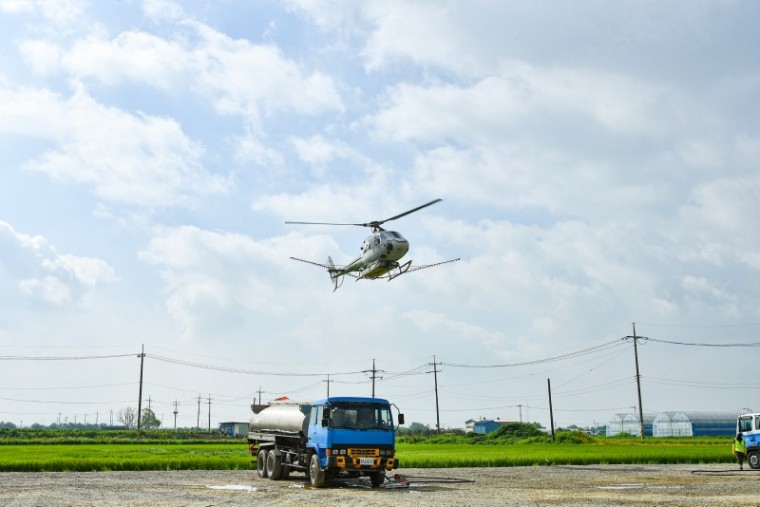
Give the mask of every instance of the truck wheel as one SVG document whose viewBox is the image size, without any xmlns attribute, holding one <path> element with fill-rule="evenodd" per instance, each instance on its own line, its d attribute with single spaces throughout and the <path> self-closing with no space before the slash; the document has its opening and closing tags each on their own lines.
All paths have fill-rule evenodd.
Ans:
<svg viewBox="0 0 760 507">
<path fill-rule="evenodd" d="M 324 487 L 325 483 L 325 472 L 320 468 L 319 459 L 318 455 L 315 453 L 310 456 L 309 472 L 310 480 L 312 487 L 316 488 L 320 488 Z"/>
<path fill-rule="evenodd" d="M 279 480 L 281 476 L 282 467 L 281 456 L 276 454 L 274 451 L 270 451 L 267 455 L 266 460 L 266 472 L 270 480 Z"/>
<path fill-rule="evenodd" d="M 267 453 L 266 449 L 261 449 L 257 454 L 256 465 L 257 472 L 260 478 L 267 478 L 266 462 L 267 458 Z"/>
<path fill-rule="evenodd" d="M 378 472 L 370 475 L 371 485 L 373 488 L 377 488 L 385 482 L 386 474 L 383 472 Z"/>
<path fill-rule="evenodd" d="M 760 454 L 756 451 L 751 451 L 753 452 L 749 452 L 747 456 L 747 460 L 749 465 L 752 469 L 760 469 Z"/>
</svg>

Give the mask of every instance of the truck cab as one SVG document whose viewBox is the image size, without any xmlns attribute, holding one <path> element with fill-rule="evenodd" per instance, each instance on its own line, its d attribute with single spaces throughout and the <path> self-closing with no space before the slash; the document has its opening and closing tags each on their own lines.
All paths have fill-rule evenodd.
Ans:
<svg viewBox="0 0 760 507">
<path fill-rule="evenodd" d="M 750 467 L 754 469 L 760 469 L 760 413 L 741 414 L 737 420 L 737 433 L 741 432 L 747 448 L 747 460 Z"/>
<path fill-rule="evenodd" d="M 395 429 L 390 405 L 387 400 L 376 398 L 332 397 L 316 401 L 310 411 L 307 447 L 311 450 L 311 459 L 308 471 L 313 484 L 318 485 L 327 479 L 342 475 L 353 476 L 368 475 L 374 487 L 384 482 L 386 472 L 398 467 L 395 457 Z M 403 424 L 403 416 L 399 415 L 400 423 Z"/>
</svg>

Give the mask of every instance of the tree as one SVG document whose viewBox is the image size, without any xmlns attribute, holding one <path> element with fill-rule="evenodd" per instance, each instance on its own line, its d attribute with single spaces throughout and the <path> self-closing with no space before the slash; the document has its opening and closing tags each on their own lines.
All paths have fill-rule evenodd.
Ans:
<svg viewBox="0 0 760 507">
<path fill-rule="evenodd" d="M 408 428 L 400 428 L 399 433 L 406 435 L 429 435 L 432 431 L 430 426 L 417 422 L 412 422 Z"/>
<path fill-rule="evenodd" d="M 137 412 L 134 408 L 130 407 L 126 407 L 118 412 L 118 419 L 125 427 L 129 429 L 133 429 L 137 428 Z"/>
<path fill-rule="evenodd" d="M 153 411 L 148 408 L 144 408 L 142 414 L 141 423 L 141 427 L 147 429 L 152 429 L 159 428 L 161 424 L 161 421 L 157 419 Z"/>
</svg>

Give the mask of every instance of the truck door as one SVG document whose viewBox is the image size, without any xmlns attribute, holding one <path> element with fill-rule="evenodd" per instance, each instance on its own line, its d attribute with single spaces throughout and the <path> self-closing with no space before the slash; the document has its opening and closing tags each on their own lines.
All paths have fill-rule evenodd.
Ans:
<svg viewBox="0 0 760 507">
<path fill-rule="evenodd" d="M 324 450 L 327 446 L 327 429 L 322 426 L 323 422 L 323 418 L 326 413 L 324 406 L 320 405 L 312 408 L 310 416 L 310 420 L 308 434 L 308 446 L 318 452 L 321 458 L 324 457 Z"/>
</svg>

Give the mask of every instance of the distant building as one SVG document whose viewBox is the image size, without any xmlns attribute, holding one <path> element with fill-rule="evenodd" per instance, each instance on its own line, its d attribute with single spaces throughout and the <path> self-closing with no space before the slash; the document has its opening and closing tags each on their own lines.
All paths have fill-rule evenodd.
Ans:
<svg viewBox="0 0 760 507">
<path fill-rule="evenodd" d="M 680 412 L 670 411 L 644 415 L 644 430 L 645 436 L 663 437 L 682 436 L 688 436 L 733 435 L 736 430 L 736 420 L 739 412 Z M 640 424 L 638 414 L 615 414 L 608 422 L 606 428 L 606 436 L 613 436 L 623 433 L 638 436 L 640 432 Z"/>
<path fill-rule="evenodd" d="M 623 420 L 626 414 L 619 413 L 614 415 L 608 422 L 606 426 L 606 436 L 614 436 L 619 434 L 623 432 Z"/>
<path fill-rule="evenodd" d="M 641 425 L 638 414 L 631 413 L 627 414 L 618 413 L 614 415 L 607 424 L 606 429 L 606 436 L 614 436 L 623 433 L 639 436 L 641 431 Z M 654 414 L 644 414 L 644 419 L 643 423 L 645 436 L 652 436 L 653 432 L 653 423 L 655 416 Z"/>
<path fill-rule="evenodd" d="M 735 434 L 738 412 L 662 412 L 655 417 L 653 428 L 653 436 L 658 437 L 697 436 L 730 436 Z"/>
<path fill-rule="evenodd" d="M 627 414 L 623 420 L 623 432 L 636 436 L 640 436 L 641 430 L 641 423 L 638 414 Z M 655 414 L 644 414 L 643 428 L 644 430 L 644 436 L 653 436 L 653 423 L 655 418 Z"/>
<path fill-rule="evenodd" d="M 237 437 L 247 435 L 249 431 L 249 422 L 220 422 L 219 427 L 220 431 L 231 437 Z"/>
<path fill-rule="evenodd" d="M 493 420 L 482 419 L 473 422 L 473 432 L 480 434 L 486 434 L 496 430 L 500 428 L 504 424 L 508 423 L 510 421 L 504 421 L 499 419 Z"/>
</svg>

